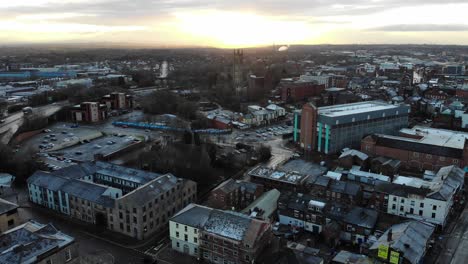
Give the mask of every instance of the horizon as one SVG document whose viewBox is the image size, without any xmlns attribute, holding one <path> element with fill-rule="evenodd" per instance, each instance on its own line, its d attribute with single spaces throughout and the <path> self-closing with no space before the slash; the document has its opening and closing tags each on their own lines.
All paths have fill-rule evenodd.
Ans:
<svg viewBox="0 0 468 264">
<path fill-rule="evenodd" d="M 0 7 L 0 38 L 3 46 L 7 45 L 62 44 L 82 44 L 105 43 L 115 45 L 121 43 L 140 46 L 239 48 L 271 46 L 275 43 L 295 45 L 384 45 L 388 44 L 403 45 L 468 45 L 468 25 L 463 11 L 468 9 L 468 4 L 460 0 L 439 1 L 401 0 L 355 0 L 351 2 L 312 0 L 314 1 L 294 0 L 289 2 L 260 0 L 256 1 L 239 1 L 235 2 L 207 0 L 201 1 L 184 0 L 180 1 L 162 1 L 138 0 L 130 2 L 123 0 L 71 0 L 66 2 L 55 0 L 19 0 L 5 4 Z"/>
</svg>

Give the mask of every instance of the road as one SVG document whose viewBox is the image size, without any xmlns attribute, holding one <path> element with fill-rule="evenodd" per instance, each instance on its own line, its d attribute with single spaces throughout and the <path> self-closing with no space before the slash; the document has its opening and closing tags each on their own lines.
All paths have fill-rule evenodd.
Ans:
<svg viewBox="0 0 468 264">
<path fill-rule="evenodd" d="M 467 263 L 468 259 L 468 208 L 465 209 L 457 222 L 455 229 L 452 233 L 453 235 L 453 239 L 455 243 L 451 243 L 454 247 L 447 248 L 447 252 L 450 249 L 452 252 L 453 257 L 450 263 L 453 264 L 462 264 Z"/>
<path fill-rule="evenodd" d="M 1 139 L 1 143 L 5 144 L 9 143 L 13 136 L 23 124 L 25 119 L 23 112 L 19 112 L 11 115 L 6 118 L 4 123 L 0 125 L 0 135 L 2 135 Z M 47 105 L 33 108 L 33 115 L 38 115 L 43 117 L 47 117 L 52 115 L 59 111 L 65 105 L 70 104 L 66 101 L 62 101 L 64 102 L 59 102 L 52 104 Z"/>
<path fill-rule="evenodd" d="M 468 208 L 465 208 L 456 222 L 454 230 L 449 234 L 444 236 L 444 237 L 440 244 L 444 245 L 443 246 L 437 260 L 433 263 L 439 263 L 462 264 L 467 263 L 468 257 L 468 251 L 466 250 L 468 247 Z"/>
</svg>

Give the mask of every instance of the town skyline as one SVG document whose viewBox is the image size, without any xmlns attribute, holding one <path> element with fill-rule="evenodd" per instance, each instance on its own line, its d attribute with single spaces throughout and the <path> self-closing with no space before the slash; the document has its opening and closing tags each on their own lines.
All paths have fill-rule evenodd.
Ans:
<svg viewBox="0 0 468 264">
<path fill-rule="evenodd" d="M 286 3 L 278 1 L 237 1 L 233 3 L 226 1 L 155 1 L 141 0 L 132 2 L 103 0 L 98 1 L 80 0 L 67 1 L 45 0 L 36 1 L 22 0 L 4 4 L 0 9 L 0 37 L 4 45 L 29 44 L 98 43 L 125 43 L 152 46 L 165 46 L 235 48 L 266 46 L 276 43 L 291 44 L 447 44 L 468 45 L 468 25 L 464 19 L 464 10 L 468 9 L 468 4 L 461 1 L 452 0 L 447 2 L 435 1 L 393 1 L 362 0 L 343 3 L 336 1 L 307 1 L 297 0 Z"/>
</svg>

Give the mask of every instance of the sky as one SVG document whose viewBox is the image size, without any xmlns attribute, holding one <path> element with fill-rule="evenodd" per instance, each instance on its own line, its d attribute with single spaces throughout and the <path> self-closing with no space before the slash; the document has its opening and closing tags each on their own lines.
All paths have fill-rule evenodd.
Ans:
<svg viewBox="0 0 468 264">
<path fill-rule="evenodd" d="M 0 44 L 31 43 L 84 43 L 103 42 L 166 46 L 208 46 L 226 48 L 294 44 L 452 44 L 468 45 L 468 2 L 464 0 L 449 0 L 443 1 L 425 0 L 226 0 L 0 0 Z"/>
</svg>

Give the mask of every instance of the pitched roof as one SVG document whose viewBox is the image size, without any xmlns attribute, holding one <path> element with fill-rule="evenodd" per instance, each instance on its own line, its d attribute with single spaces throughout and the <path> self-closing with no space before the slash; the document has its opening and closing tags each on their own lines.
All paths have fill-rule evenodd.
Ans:
<svg viewBox="0 0 468 264">
<path fill-rule="evenodd" d="M 0 198 L 0 215 L 4 215 L 3 214 L 18 208 L 18 205 L 14 203 L 8 201 Z"/>
<path fill-rule="evenodd" d="M 409 221 L 400 224 L 394 225 L 383 234 L 370 248 L 371 250 L 378 249 L 382 245 L 386 245 L 393 249 L 402 253 L 404 258 L 408 260 L 411 263 L 420 263 L 426 251 L 426 246 L 430 237 L 433 233 L 435 228 L 433 226 L 423 222 L 413 221 Z M 390 241 L 388 240 L 390 231 L 392 235 Z"/>
<path fill-rule="evenodd" d="M 175 222 L 185 225 L 198 228 L 202 228 L 206 222 L 209 218 L 210 214 L 213 209 L 211 208 L 194 204 L 190 204 L 180 211 L 169 220 Z"/>
<path fill-rule="evenodd" d="M 29 221 L 0 235 L 0 263 L 35 263 L 38 256 L 45 254 L 50 251 L 58 248 L 62 248 L 67 246 L 74 242 L 74 238 L 60 232 L 51 224 L 46 225 L 33 221 Z"/>
</svg>

